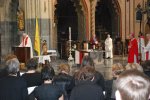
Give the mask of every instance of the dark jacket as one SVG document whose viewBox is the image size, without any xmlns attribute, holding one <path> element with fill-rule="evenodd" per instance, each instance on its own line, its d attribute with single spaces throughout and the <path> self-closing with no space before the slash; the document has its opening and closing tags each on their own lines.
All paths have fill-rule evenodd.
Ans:
<svg viewBox="0 0 150 100">
<path fill-rule="evenodd" d="M 7 76 L 5 77 L 0 79 L 0 100 L 27 100 L 28 98 L 28 93 L 27 89 L 26 82 L 25 80 L 19 77 L 13 76 Z"/>
<path fill-rule="evenodd" d="M 95 76 L 94 82 L 101 87 L 104 92 L 105 89 L 105 80 L 103 76 L 100 72 L 96 71 Z"/>
<path fill-rule="evenodd" d="M 71 93 L 70 100 L 104 100 L 104 97 L 103 92 L 101 87 L 94 83 L 90 81 L 85 81 L 87 82 L 83 82 L 78 85 L 73 89 Z"/>
<path fill-rule="evenodd" d="M 74 78 L 71 76 L 67 74 L 63 73 L 60 73 L 54 77 L 53 83 L 59 86 L 61 89 L 63 91 L 65 100 L 69 100 L 68 99 L 70 96 L 72 90 L 75 85 Z"/>
<path fill-rule="evenodd" d="M 21 76 L 21 77 L 25 79 L 27 83 L 27 87 L 38 86 L 42 84 L 41 73 L 36 72 L 34 73 L 26 73 Z"/>
<path fill-rule="evenodd" d="M 62 96 L 62 92 L 57 85 L 49 84 L 43 84 L 40 86 L 36 87 L 33 93 L 34 97 L 38 100 L 57 100 Z"/>
<path fill-rule="evenodd" d="M 95 74 L 95 76 L 93 82 L 94 83 L 102 88 L 103 92 L 105 89 L 105 81 L 103 76 L 100 72 L 96 71 Z M 82 82 L 76 79 L 75 82 L 76 85 L 80 84 Z M 74 77 L 76 77 L 76 74 L 78 73 L 75 73 Z"/>
</svg>

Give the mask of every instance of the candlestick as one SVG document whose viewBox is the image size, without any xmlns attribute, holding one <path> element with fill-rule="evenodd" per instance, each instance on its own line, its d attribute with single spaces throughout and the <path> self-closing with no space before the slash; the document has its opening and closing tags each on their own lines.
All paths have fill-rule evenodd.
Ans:
<svg viewBox="0 0 150 100">
<path fill-rule="evenodd" d="M 71 50 L 72 50 L 71 45 L 71 27 L 69 27 L 69 56 L 68 61 L 71 62 L 75 62 L 73 60 L 75 59 L 72 57 Z"/>
<path fill-rule="evenodd" d="M 71 27 L 69 27 L 69 40 L 71 40 Z"/>
</svg>

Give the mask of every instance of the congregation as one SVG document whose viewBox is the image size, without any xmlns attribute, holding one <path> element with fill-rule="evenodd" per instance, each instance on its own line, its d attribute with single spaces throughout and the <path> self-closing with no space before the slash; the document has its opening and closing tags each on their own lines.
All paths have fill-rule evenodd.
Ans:
<svg viewBox="0 0 150 100">
<path fill-rule="evenodd" d="M 70 71 L 70 67 L 67 63 L 63 63 L 58 66 L 58 68 L 57 75 L 54 70 L 54 66 L 50 63 L 46 63 L 39 67 L 42 67 L 40 68 L 39 68 L 37 60 L 33 58 L 28 61 L 26 65 L 27 69 L 27 70 L 23 75 L 19 69 L 20 64 L 16 56 L 11 54 L 6 57 L 5 62 L 5 70 L 2 71 L 0 75 L 0 100 L 149 100 L 150 92 L 150 81 L 149 77 L 150 61 L 148 60 L 144 62 L 140 65 L 137 63 L 128 64 L 125 66 L 121 65 L 123 64 L 117 63 L 112 65 L 112 74 L 113 78 L 110 80 L 106 80 L 100 72 L 95 69 L 95 64 L 92 58 L 91 57 L 86 55 L 83 59 L 79 69 L 75 71 L 71 76 Z"/>
</svg>

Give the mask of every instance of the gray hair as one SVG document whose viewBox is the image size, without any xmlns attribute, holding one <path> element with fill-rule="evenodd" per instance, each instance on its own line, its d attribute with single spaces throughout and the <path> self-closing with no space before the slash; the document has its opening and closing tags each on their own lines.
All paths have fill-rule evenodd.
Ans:
<svg viewBox="0 0 150 100">
<path fill-rule="evenodd" d="M 116 83 L 117 91 L 118 89 L 121 95 L 122 100 L 148 100 L 148 98 L 150 94 L 150 80 L 148 76 L 147 76 L 143 73 L 139 71 L 134 69 L 135 70 L 128 70 L 120 74 L 118 79 L 117 79 Z"/>
<path fill-rule="evenodd" d="M 20 63 L 19 62 L 17 58 L 15 58 L 8 60 L 6 63 L 6 65 L 8 74 L 16 74 L 19 70 Z"/>
</svg>

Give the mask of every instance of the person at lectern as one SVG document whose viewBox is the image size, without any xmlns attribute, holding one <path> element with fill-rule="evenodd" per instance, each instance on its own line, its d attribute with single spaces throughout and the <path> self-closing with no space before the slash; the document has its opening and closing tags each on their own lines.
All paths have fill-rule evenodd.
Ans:
<svg viewBox="0 0 150 100">
<path fill-rule="evenodd" d="M 105 54 L 105 58 L 113 58 L 113 52 L 112 48 L 113 50 L 113 45 L 112 40 L 109 34 L 108 34 L 106 39 L 105 42 L 105 52 L 106 50 Z"/>
<path fill-rule="evenodd" d="M 24 33 L 23 32 L 21 43 L 19 46 L 20 47 L 30 47 L 30 57 L 33 58 L 33 54 L 32 43 L 30 38 L 28 34 Z"/>
</svg>

